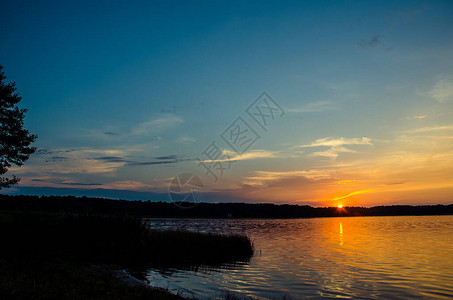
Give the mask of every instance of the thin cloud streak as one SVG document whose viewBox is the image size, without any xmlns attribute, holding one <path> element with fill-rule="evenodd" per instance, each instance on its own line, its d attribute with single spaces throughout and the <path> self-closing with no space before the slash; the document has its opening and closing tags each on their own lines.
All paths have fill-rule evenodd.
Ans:
<svg viewBox="0 0 453 300">
<path fill-rule="evenodd" d="M 442 125 L 440 126 L 436 126 L 424 127 L 413 129 L 407 130 L 404 132 L 409 133 L 425 133 L 443 131 L 448 131 L 453 130 L 453 125 Z"/>
<path fill-rule="evenodd" d="M 415 115 L 413 116 L 404 118 L 407 120 L 422 119 L 424 119 L 428 116 L 426 115 Z"/>
<path fill-rule="evenodd" d="M 332 199 L 330 200 L 336 201 L 340 200 L 356 195 L 364 194 L 365 193 L 369 193 L 375 191 L 372 189 L 367 189 L 369 190 L 365 190 L 355 191 L 343 196 L 339 196 Z"/>
<path fill-rule="evenodd" d="M 335 147 L 345 145 L 372 145 L 371 140 L 371 139 L 367 137 L 357 138 L 345 138 L 341 137 L 336 139 L 331 137 L 326 137 L 328 138 L 322 138 L 315 141 L 310 144 L 302 145 L 297 147 L 305 148 L 303 147 L 315 147 L 324 146 Z"/>
<path fill-rule="evenodd" d="M 287 109 L 287 112 L 299 113 L 320 112 L 336 110 L 337 106 L 334 102 L 330 101 L 315 101 L 317 102 L 308 103 L 300 107 L 296 107 L 290 108 Z"/>
<path fill-rule="evenodd" d="M 245 160 L 251 160 L 265 158 L 275 158 L 280 157 L 277 152 L 262 150 L 254 150 L 247 152 L 243 154 L 238 154 L 232 151 L 227 150 L 223 150 L 222 153 L 224 158 L 215 160 L 204 160 L 200 162 L 204 162 L 206 163 L 223 162 L 231 162 Z"/>
<path fill-rule="evenodd" d="M 324 157 L 332 159 L 336 159 L 340 153 L 356 153 L 356 151 L 342 146 L 345 145 L 372 145 L 371 139 L 367 137 L 357 138 L 343 138 L 345 137 L 337 138 L 328 137 L 319 139 L 309 144 L 293 147 L 296 148 L 301 148 L 324 147 L 330 147 L 330 149 L 323 151 L 317 151 L 307 155 L 310 157 Z"/>
</svg>

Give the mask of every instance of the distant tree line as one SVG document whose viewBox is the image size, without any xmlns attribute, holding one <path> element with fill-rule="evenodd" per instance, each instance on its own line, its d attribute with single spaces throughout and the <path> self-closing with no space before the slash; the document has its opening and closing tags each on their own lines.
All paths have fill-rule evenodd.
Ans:
<svg viewBox="0 0 453 300">
<path fill-rule="evenodd" d="M 7 211 L 36 211 L 78 214 L 107 214 L 148 217 L 203 218 L 304 218 L 350 216 L 391 216 L 414 215 L 453 215 L 453 205 L 426 205 L 416 206 L 404 205 L 378 206 L 369 208 L 363 207 L 344 207 L 340 209 L 335 207 L 317 208 L 309 206 L 281 204 L 283 205 L 271 204 L 229 203 L 200 203 L 192 208 L 182 209 L 172 203 L 164 202 L 114 200 L 110 199 L 67 196 L 40 196 L 0 195 L 0 210 Z"/>
</svg>

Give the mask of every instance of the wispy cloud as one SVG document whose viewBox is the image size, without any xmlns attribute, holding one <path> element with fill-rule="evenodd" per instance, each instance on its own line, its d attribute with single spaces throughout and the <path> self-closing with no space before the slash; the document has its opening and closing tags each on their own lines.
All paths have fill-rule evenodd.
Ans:
<svg viewBox="0 0 453 300">
<path fill-rule="evenodd" d="M 116 132 L 110 131 L 104 131 L 103 134 L 109 136 L 119 136 L 120 134 Z"/>
<path fill-rule="evenodd" d="M 117 181 L 100 183 L 96 182 L 93 183 L 84 181 L 82 182 L 70 177 L 41 176 L 39 177 L 24 178 L 22 185 L 30 187 L 44 187 L 65 188 L 88 189 L 86 188 L 97 189 L 106 189 L 123 190 L 146 191 L 156 191 L 156 189 L 161 189 L 166 187 L 167 183 L 148 184 L 139 181 L 129 180 L 119 180 Z"/>
<path fill-rule="evenodd" d="M 423 12 L 422 9 L 414 9 L 410 10 L 401 10 L 394 12 L 391 16 L 395 22 L 408 22 L 412 21 L 419 16 Z"/>
<path fill-rule="evenodd" d="M 91 186 L 99 186 L 103 185 L 100 183 L 96 183 L 78 182 L 71 179 L 44 177 L 46 178 L 34 178 L 30 179 L 30 181 L 35 182 L 37 182 L 55 185 L 72 186 L 80 186 L 84 187 Z"/>
<path fill-rule="evenodd" d="M 316 200 L 322 198 L 326 186 L 332 185 L 341 178 L 337 172 L 333 170 L 324 170 L 310 169 L 312 170 L 272 171 L 252 171 L 249 176 L 244 177 L 242 180 L 241 194 L 248 198 L 263 201 L 284 202 L 291 201 L 302 202 L 306 204 Z M 317 204 L 312 203 L 319 206 L 319 201 Z"/>
<path fill-rule="evenodd" d="M 321 112 L 325 111 L 336 110 L 337 106 L 334 102 L 330 101 L 315 101 L 317 102 L 313 102 L 305 104 L 299 107 L 295 107 L 287 109 L 288 112 L 300 113 L 317 112 Z"/>
<path fill-rule="evenodd" d="M 356 153 L 357 151 L 349 149 L 344 147 L 338 146 L 334 147 L 332 147 L 329 149 L 325 151 L 319 151 L 309 154 L 310 157 L 325 157 L 334 159 L 338 157 L 340 153 Z"/>
<path fill-rule="evenodd" d="M 380 35 L 374 35 L 372 38 L 368 39 L 362 39 L 357 43 L 360 47 L 365 48 L 379 47 L 380 48 L 384 50 L 389 51 L 393 50 L 393 48 L 392 46 L 388 46 L 382 39 Z"/>
<path fill-rule="evenodd" d="M 372 145 L 371 140 L 371 139 L 367 137 L 357 138 L 346 138 L 342 137 L 338 138 L 326 137 L 328 138 L 324 138 L 318 139 L 310 144 L 302 145 L 298 147 L 316 147 L 323 146 L 336 147 L 344 145 Z"/>
<path fill-rule="evenodd" d="M 415 115 L 413 116 L 407 117 L 404 119 L 408 120 L 411 120 L 424 119 L 428 116 L 426 115 Z"/>
<path fill-rule="evenodd" d="M 380 36 L 379 35 L 375 35 L 370 39 L 366 40 L 362 39 L 358 42 L 358 45 L 362 47 L 371 47 L 383 44 L 383 41 L 382 41 Z"/>
<path fill-rule="evenodd" d="M 131 134 L 136 135 L 143 135 L 154 134 L 163 130 L 175 127 L 185 121 L 182 118 L 174 114 L 165 114 L 145 122 L 141 123 L 131 130 Z"/>
<path fill-rule="evenodd" d="M 164 156 L 160 156 L 154 157 L 155 159 L 160 160 L 176 160 L 180 158 L 178 155 L 168 155 Z"/>
<path fill-rule="evenodd" d="M 155 165 L 173 164 L 180 162 L 178 161 L 180 160 L 166 160 L 162 161 L 154 161 L 136 162 L 128 162 L 127 166 L 138 166 Z"/>
<path fill-rule="evenodd" d="M 427 133 L 432 132 L 449 131 L 453 130 L 453 125 L 439 125 L 441 126 L 436 126 L 424 127 L 413 129 L 407 130 L 404 132 L 409 133 Z"/>
<path fill-rule="evenodd" d="M 448 78 L 443 78 L 437 82 L 429 93 L 430 96 L 440 103 L 451 102 L 453 101 L 453 79 Z"/>
<path fill-rule="evenodd" d="M 121 162 L 126 164 L 126 166 L 136 166 L 157 165 L 170 164 L 174 164 L 185 161 L 190 161 L 194 159 L 185 158 L 181 156 L 175 155 L 165 155 L 167 156 L 162 156 L 154 157 L 152 161 L 143 161 L 137 160 L 127 159 L 123 157 L 113 156 L 106 156 L 96 157 L 93 159 L 100 160 L 101 160 L 109 162 Z"/>
<path fill-rule="evenodd" d="M 98 157 L 94 157 L 93 159 L 98 160 L 100 160 L 108 162 L 127 162 L 127 160 L 125 158 L 116 156 L 102 156 Z"/>
<path fill-rule="evenodd" d="M 205 160 L 201 162 L 204 162 L 208 163 L 217 162 L 229 162 L 245 160 L 250 160 L 264 158 L 272 158 L 279 157 L 277 152 L 270 151 L 264 150 L 255 150 L 249 151 L 243 154 L 238 154 L 235 152 L 228 150 L 223 150 L 222 152 L 223 156 L 221 159 L 211 160 Z"/>
<path fill-rule="evenodd" d="M 344 145 L 372 145 L 371 139 L 367 137 L 357 138 L 346 138 L 342 137 L 338 138 L 326 137 L 328 138 L 322 138 L 315 141 L 309 144 L 297 146 L 296 148 L 326 147 L 330 147 L 329 149 L 322 151 L 317 151 L 307 155 L 310 157 L 324 157 L 334 159 L 338 157 L 340 153 L 355 153 L 355 150 L 344 147 Z"/>
<path fill-rule="evenodd" d="M 335 178 L 332 171 L 320 170 L 301 170 L 299 171 L 255 171 L 249 176 L 245 177 L 242 183 L 246 185 L 253 186 L 267 186 L 270 184 L 274 184 L 274 182 L 283 181 L 289 182 L 294 180 L 291 179 L 298 178 L 302 178 L 311 181 L 315 181 L 322 180 L 331 179 Z"/>
<path fill-rule="evenodd" d="M 147 184 L 139 181 L 128 180 L 125 180 L 121 181 L 116 181 L 102 184 L 102 188 L 105 189 L 125 190 L 146 191 L 151 190 L 155 188 L 156 188 L 156 186 L 151 184 Z"/>
<path fill-rule="evenodd" d="M 366 193 L 373 192 L 373 189 L 368 189 L 366 190 L 361 190 L 352 192 L 347 194 L 348 195 L 338 196 L 331 199 L 331 200 L 335 201 L 343 199 L 356 195 L 358 195 Z"/>
<path fill-rule="evenodd" d="M 11 170 L 18 173 L 31 172 L 46 174 L 58 174 L 81 173 L 86 174 L 111 173 L 122 167 L 126 164 L 125 158 L 130 151 L 126 150 L 110 149 L 73 149 L 59 148 L 57 149 L 42 149 L 33 156 L 28 164 L 19 168 L 12 168 Z"/>
<path fill-rule="evenodd" d="M 121 145 L 130 144 L 136 144 L 138 139 L 145 137 L 149 139 L 149 141 L 158 140 L 162 139 L 160 135 L 161 134 L 176 127 L 184 122 L 183 118 L 175 114 L 169 113 L 160 113 L 160 114 L 151 118 L 146 121 L 123 128 L 119 128 L 118 126 L 106 126 L 103 128 L 85 130 L 81 135 L 81 137 L 89 140 L 98 142 L 101 141 L 112 143 L 120 143 Z M 183 137 L 179 142 L 187 142 L 191 141 L 188 136 L 184 141 Z"/>
<path fill-rule="evenodd" d="M 185 136 L 178 137 L 177 140 L 178 143 L 194 143 L 198 140 L 194 137 L 185 135 Z"/>
</svg>

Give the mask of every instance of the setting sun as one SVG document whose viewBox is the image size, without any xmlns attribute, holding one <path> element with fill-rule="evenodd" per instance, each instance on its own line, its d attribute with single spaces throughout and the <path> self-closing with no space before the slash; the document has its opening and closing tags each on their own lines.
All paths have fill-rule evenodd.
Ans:
<svg viewBox="0 0 453 300">
<path fill-rule="evenodd" d="M 343 205 L 339 204 L 341 205 L 336 206 L 339 208 L 343 208 Z"/>
</svg>

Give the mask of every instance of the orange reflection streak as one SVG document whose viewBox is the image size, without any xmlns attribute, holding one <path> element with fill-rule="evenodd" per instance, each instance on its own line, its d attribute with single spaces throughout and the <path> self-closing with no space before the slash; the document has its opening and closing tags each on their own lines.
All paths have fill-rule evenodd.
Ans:
<svg viewBox="0 0 453 300">
<path fill-rule="evenodd" d="M 311 227 L 321 237 L 318 241 L 317 247 L 309 248 L 313 251 L 305 255 L 332 262 L 339 266 L 351 267 L 360 269 L 364 267 L 382 274 L 396 274 L 406 280 L 414 282 L 424 282 L 428 276 L 437 287 L 449 284 L 447 277 L 437 276 L 444 273 L 445 265 L 452 266 L 451 260 L 452 256 L 451 251 L 446 250 L 453 239 L 447 236 L 451 226 L 443 227 L 444 222 L 452 216 L 439 218 L 425 217 L 362 217 L 352 218 L 313 220 L 315 226 Z M 324 277 L 326 288 L 339 291 L 349 284 L 353 284 L 354 280 L 360 280 L 362 275 L 355 273 L 350 276 L 345 273 L 340 275 L 345 280 L 341 283 L 332 274 L 332 269 L 318 264 L 313 260 L 309 267 L 315 269 Z M 291 241 L 301 249 L 307 240 L 301 230 L 300 242 Z M 403 240 L 409 247 L 399 248 Z M 438 223 L 440 230 L 432 225 Z"/>
</svg>

